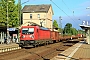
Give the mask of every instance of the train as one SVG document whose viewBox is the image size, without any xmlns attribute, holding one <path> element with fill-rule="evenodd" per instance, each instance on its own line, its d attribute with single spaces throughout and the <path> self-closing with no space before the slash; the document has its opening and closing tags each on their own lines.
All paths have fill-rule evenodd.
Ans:
<svg viewBox="0 0 90 60">
<path fill-rule="evenodd" d="M 81 36 L 62 36 L 59 32 L 55 31 L 51 31 L 50 29 L 38 26 L 22 26 L 20 30 L 20 41 L 19 46 L 22 47 L 35 47 L 42 44 L 47 44 L 57 42 L 64 40 L 75 39 Z"/>
</svg>

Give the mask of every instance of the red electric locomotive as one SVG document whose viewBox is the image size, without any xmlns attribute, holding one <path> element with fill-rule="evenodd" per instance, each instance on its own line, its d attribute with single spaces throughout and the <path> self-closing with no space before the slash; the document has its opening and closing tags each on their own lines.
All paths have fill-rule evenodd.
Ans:
<svg viewBox="0 0 90 60">
<path fill-rule="evenodd" d="M 46 43 L 51 41 L 51 36 L 50 38 L 51 34 L 49 29 L 37 26 L 22 26 L 20 30 L 20 41 L 19 45 L 22 47 L 32 47 L 30 46 L 34 47 L 40 44 Z"/>
</svg>

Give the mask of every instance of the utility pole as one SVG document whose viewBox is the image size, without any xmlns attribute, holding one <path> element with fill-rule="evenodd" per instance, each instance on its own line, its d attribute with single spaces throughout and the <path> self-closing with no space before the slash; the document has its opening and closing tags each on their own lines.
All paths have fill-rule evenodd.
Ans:
<svg viewBox="0 0 90 60">
<path fill-rule="evenodd" d="M 21 27 L 22 22 L 21 24 L 22 20 L 21 22 L 21 5 L 25 4 L 26 3 L 30 1 L 28 0 L 25 2 L 21 3 L 21 0 L 18 0 L 18 27 L 19 27 Z M 20 40 L 19 37 L 19 30 L 20 32 L 19 28 L 18 29 L 18 42 Z"/>
<path fill-rule="evenodd" d="M 7 37 L 7 41 L 8 43 L 9 32 L 9 28 L 8 24 L 9 26 L 8 21 L 8 0 L 7 2 L 7 35 L 6 33 Z"/>
<path fill-rule="evenodd" d="M 21 25 L 21 0 L 18 0 L 18 26 L 19 28 Z M 18 40 L 19 43 L 20 40 L 19 35 L 20 37 L 19 32 L 20 31 L 18 27 L 18 35 L 17 33 L 18 38 L 17 36 Z"/>
<path fill-rule="evenodd" d="M 25 4 L 26 3 L 30 1 L 28 0 L 22 3 L 21 4 L 21 0 L 18 0 L 18 24 L 20 27 L 22 23 L 20 22 L 22 22 L 21 19 L 21 5 Z"/>
<path fill-rule="evenodd" d="M 21 0 L 18 0 L 18 25 L 21 26 Z"/>
<path fill-rule="evenodd" d="M 9 26 L 8 19 L 9 21 L 8 16 L 9 18 L 8 13 L 8 3 L 13 1 L 9 1 L 7 0 L 7 35 L 6 33 L 7 37 L 7 44 L 11 43 L 10 42 L 9 37 L 10 36 L 9 33 Z"/>
<path fill-rule="evenodd" d="M 61 24 L 62 17 L 60 15 L 59 19 L 60 23 L 61 33 L 62 35 L 62 22 Z"/>
</svg>

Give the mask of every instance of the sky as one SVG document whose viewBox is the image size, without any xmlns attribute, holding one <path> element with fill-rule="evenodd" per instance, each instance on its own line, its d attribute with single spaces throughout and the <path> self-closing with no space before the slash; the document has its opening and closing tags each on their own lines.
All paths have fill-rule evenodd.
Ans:
<svg viewBox="0 0 90 60">
<path fill-rule="evenodd" d="M 86 21 L 90 21 L 90 9 L 85 9 L 88 7 L 90 7 L 90 0 L 21 0 L 22 7 L 24 7 L 26 5 L 32 5 L 45 4 L 51 4 L 52 5 L 53 13 L 54 11 L 53 20 L 56 20 L 60 26 L 60 21 L 59 17 L 61 16 L 62 20 L 61 19 L 62 27 L 63 28 L 64 28 L 66 24 L 66 23 L 70 23 L 73 25 L 71 26 L 77 29 L 81 29 L 79 25 L 83 23 L 81 22 L 85 20 Z M 19 0 L 15 0 L 17 4 L 18 1 Z M 26 2 L 27 1 L 29 2 Z M 27 3 L 24 3 L 25 2 Z M 23 3 L 25 4 L 22 4 Z"/>
</svg>

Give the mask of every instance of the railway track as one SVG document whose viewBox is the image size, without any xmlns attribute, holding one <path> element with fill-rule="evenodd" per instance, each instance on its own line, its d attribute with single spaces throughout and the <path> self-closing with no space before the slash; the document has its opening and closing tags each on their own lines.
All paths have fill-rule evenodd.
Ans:
<svg viewBox="0 0 90 60">
<path fill-rule="evenodd" d="M 70 45 L 66 46 L 68 45 L 64 45 L 64 43 L 60 42 L 58 43 L 52 44 L 44 46 L 36 47 L 37 48 L 24 49 L 16 50 L 8 52 L 0 53 L 0 60 L 48 60 L 52 58 L 58 54 L 59 53 L 60 53 L 70 47 L 76 43 L 72 44 L 70 42 Z M 69 44 L 69 43 L 68 42 L 68 44 Z"/>
</svg>

